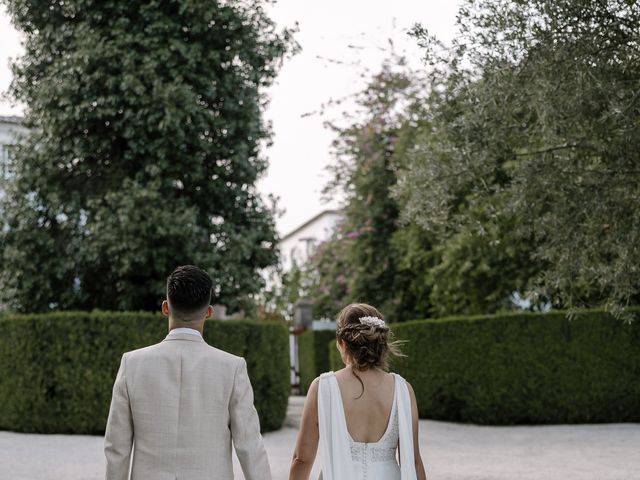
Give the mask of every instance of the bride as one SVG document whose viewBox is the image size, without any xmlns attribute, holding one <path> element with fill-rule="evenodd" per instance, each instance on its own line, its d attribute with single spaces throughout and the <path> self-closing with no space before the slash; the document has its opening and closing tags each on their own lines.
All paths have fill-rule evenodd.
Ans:
<svg viewBox="0 0 640 480">
<path fill-rule="evenodd" d="M 342 310 L 337 321 L 337 346 L 347 367 L 337 372 L 326 373 L 315 379 L 308 390 L 290 472 L 289 480 L 308 480 L 319 448 L 322 480 L 427 480 L 419 450 L 418 437 L 418 413 L 413 389 L 401 376 L 385 372 L 389 355 L 401 355 L 397 343 L 389 341 L 390 332 L 378 310 L 366 304 L 350 304 Z"/>
</svg>

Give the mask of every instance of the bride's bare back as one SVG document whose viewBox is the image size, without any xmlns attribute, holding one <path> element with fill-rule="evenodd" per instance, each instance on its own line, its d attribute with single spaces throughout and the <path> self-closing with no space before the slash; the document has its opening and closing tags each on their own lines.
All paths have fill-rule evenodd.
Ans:
<svg viewBox="0 0 640 480">
<path fill-rule="evenodd" d="M 369 443 L 375 443 L 379 441 L 386 431 L 389 423 L 394 398 L 395 382 L 393 375 L 376 368 L 362 371 L 355 371 L 362 381 L 362 385 L 354 374 L 351 366 L 336 372 L 336 378 L 339 386 L 346 419 L 347 429 L 354 442 Z"/>
<path fill-rule="evenodd" d="M 380 441 L 385 441 L 395 398 L 396 377 L 384 371 L 388 365 L 387 358 L 391 355 L 401 355 L 397 344 L 390 341 L 390 331 L 379 311 L 368 304 L 351 304 L 344 308 L 337 317 L 336 344 L 347 367 L 335 373 L 335 380 L 340 393 L 347 429 L 345 433 L 343 423 L 339 441 L 340 449 L 333 465 L 340 465 L 342 461 L 353 462 L 353 453 L 349 451 L 349 443 L 343 444 L 344 437 L 350 436 L 352 441 L 361 444 L 377 444 L 376 449 L 384 451 Z M 319 417 L 319 376 L 310 385 L 305 403 L 290 472 L 290 480 L 308 480 L 317 452 L 320 438 Z M 410 474 L 414 467 L 417 480 L 427 480 L 420 453 L 418 438 L 418 410 L 414 392 L 410 385 L 401 380 L 408 390 L 409 401 L 405 400 L 405 411 L 410 408 L 414 462 L 406 458 L 403 468 Z M 378 469 L 387 479 L 389 471 L 380 468 L 389 463 L 378 462 Z M 398 441 L 390 440 L 392 457 L 396 447 L 392 444 Z M 334 394 L 330 400 L 336 399 L 335 390 L 336 384 L 331 383 Z M 326 451 L 323 457 L 325 461 L 332 461 Z M 397 472 L 398 465 L 392 458 L 394 467 L 393 472 Z M 365 468 L 370 460 L 364 460 Z M 332 407 L 325 405 L 325 411 Z M 367 453 L 366 445 L 361 445 Z"/>
</svg>

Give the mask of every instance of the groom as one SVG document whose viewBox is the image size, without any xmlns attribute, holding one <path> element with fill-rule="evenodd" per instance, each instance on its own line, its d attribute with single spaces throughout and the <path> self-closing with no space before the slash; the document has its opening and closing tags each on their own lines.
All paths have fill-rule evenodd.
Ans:
<svg viewBox="0 0 640 480">
<path fill-rule="evenodd" d="M 113 388 L 113 395 L 105 434 L 106 480 L 128 480 L 131 472 L 131 478 L 161 480 L 233 480 L 231 445 L 233 441 L 246 480 L 270 480 L 270 470 L 260 431 L 258 416 L 253 404 L 253 393 L 247 373 L 245 360 L 210 346 L 202 338 L 204 323 L 214 312 L 210 305 L 212 282 L 208 274 L 196 267 L 187 265 L 178 267 L 167 279 L 167 298 L 162 305 L 162 313 L 169 318 L 169 335 L 160 343 L 124 354 Z"/>
</svg>

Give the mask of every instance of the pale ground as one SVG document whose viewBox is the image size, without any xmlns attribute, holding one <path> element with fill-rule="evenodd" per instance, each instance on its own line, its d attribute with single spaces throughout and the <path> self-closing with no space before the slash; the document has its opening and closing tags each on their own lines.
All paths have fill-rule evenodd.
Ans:
<svg viewBox="0 0 640 480">
<path fill-rule="evenodd" d="M 420 423 L 420 441 L 430 480 L 640 480 L 640 424 L 605 424 L 601 425 L 490 427 L 456 424 L 425 420 Z M 0 480 L 102 480 L 104 472 L 103 438 L 98 436 L 40 435 L 0 432 Z M 281 431 L 265 434 L 265 443 L 270 458 L 274 480 L 286 480 L 297 430 L 289 425 L 295 424 L 299 415 L 300 399 L 294 398 L 287 424 Z M 245 478 L 236 467 L 238 480 Z"/>
</svg>

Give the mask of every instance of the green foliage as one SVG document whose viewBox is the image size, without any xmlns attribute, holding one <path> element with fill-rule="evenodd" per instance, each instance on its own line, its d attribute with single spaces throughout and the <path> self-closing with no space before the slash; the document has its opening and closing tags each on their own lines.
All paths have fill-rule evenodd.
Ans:
<svg viewBox="0 0 640 480">
<path fill-rule="evenodd" d="M 266 314 L 282 318 L 289 321 L 293 321 L 294 307 L 295 303 L 305 296 L 308 288 L 308 273 L 304 265 L 300 266 L 293 260 L 292 265 L 288 271 L 283 271 L 280 265 L 266 273 L 270 278 L 269 282 L 270 286 L 262 291 L 260 296 L 259 301 L 263 310 Z"/>
<path fill-rule="evenodd" d="M 121 356 L 125 352 L 159 342 L 166 336 L 166 319 L 159 315 L 144 313 L 78 312 L 57 312 L 46 314 L 4 316 L 0 318 L 0 329 L 4 332 L 0 341 L 0 429 L 25 432 L 101 434 L 105 428 L 114 380 Z M 286 325 L 279 323 L 240 321 L 210 321 L 205 324 L 204 338 L 211 345 L 237 355 L 245 357 L 255 396 L 255 403 L 260 419 L 264 431 L 279 429 L 285 417 L 290 389 L 289 378 L 288 335 Z"/>
<path fill-rule="evenodd" d="M 163 291 L 165 277 L 177 264 L 201 264 L 215 279 L 216 301 L 237 309 L 246 306 L 246 298 L 260 289 L 263 282 L 257 270 L 276 263 L 276 238 L 272 208 L 261 199 L 254 185 L 267 166 L 259 151 L 260 144 L 270 138 L 270 131 L 261 114 L 267 100 L 263 92 L 275 77 L 281 59 L 293 46 L 290 31 L 278 32 L 259 1 L 229 2 L 186 0 L 167 2 L 68 0 L 64 2 L 3 0 L 24 38 L 25 54 L 14 65 L 13 98 L 26 105 L 25 121 L 32 133 L 15 152 L 15 172 L 2 200 L 3 227 L 0 231 L 0 301 L 21 312 L 67 309 L 156 310 Z"/>
<path fill-rule="evenodd" d="M 338 371 L 346 366 L 342 360 L 339 350 L 337 348 L 335 341 L 327 343 L 327 349 L 329 360 L 329 371 Z"/>
<path fill-rule="evenodd" d="M 617 314 L 640 301 L 640 285 L 637 261 L 640 238 L 640 210 L 635 207 L 640 191 L 640 96 L 640 58 L 636 32 L 640 19 L 640 5 L 636 2 L 562 1 L 465 0 L 458 16 L 459 36 L 447 47 L 418 26 L 413 33 L 424 46 L 428 67 L 423 73 L 411 71 L 394 56 L 356 99 L 359 105 L 345 126 L 336 127 L 335 158 L 329 192 L 339 190 L 345 200 L 345 223 L 334 239 L 324 244 L 309 269 L 316 276 L 310 292 L 320 316 L 334 316 L 341 306 L 354 300 L 376 304 L 392 320 L 433 316 L 484 314 L 526 307 L 535 310 L 551 305 L 557 308 L 603 307 Z M 514 303 L 515 293 L 527 301 Z"/>
<path fill-rule="evenodd" d="M 423 128 L 400 174 L 396 196 L 401 199 L 403 216 L 415 222 L 435 237 L 439 267 L 433 272 L 443 280 L 433 298 L 438 313 L 492 311 L 510 284 L 512 291 L 523 287 L 559 306 L 604 306 L 616 309 L 639 302 L 640 285 L 636 260 L 640 243 L 640 211 L 635 206 L 640 190 L 640 134 L 638 85 L 640 81 L 640 52 L 637 47 L 637 28 L 640 23 L 640 3 L 566 0 L 538 0 L 527 2 L 508 0 L 476 1 L 466 0 L 458 16 L 459 36 L 446 48 L 419 27 L 414 33 L 423 43 L 431 70 L 429 95 L 424 108 L 428 128 Z M 468 294 L 473 298 L 460 302 Z"/>
<path fill-rule="evenodd" d="M 393 332 L 399 340 L 408 340 L 402 351 L 408 356 L 394 361 L 393 370 L 404 376 L 412 384 L 417 397 L 420 416 L 438 420 L 471 422 L 481 424 L 535 424 L 597 422 L 640 422 L 640 384 L 637 380 L 640 373 L 640 322 L 624 323 L 604 311 L 577 311 L 570 319 L 565 312 L 509 314 L 490 316 L 456 317 L 439 320 L 415 321 L 394 325 Z M 637 320 L 640 312 L 636 309 L 631 312 Z"/>
<path fill-rule="evenodd" d="M 348 286 L 350 300 L 358 298 L 383 308 L 389 300 L 388 287 L 393 283 L 395 274 L 395 258 L 389 247 L 389 241 L 394 230 L 398 213 L 396 205 L 388 194 L 390 187 L 396 184 L 392 161 L 393 146 L 403 121 L 397 118 L 394 109 L 410 83 L 403 74 L 397 74 L 390 68 L 384 68 L 361 95 L 358 103 L 367 110 L 364 120 L 354 119 L 354 123 L 344 128 L 334 127 L 338 135 L 334 145 L 335 164 L 333 168 L 336 183 L 347 196 L 345 210 L 345 221 L 342 234 L 348 249 L 348 272 L 342 272 Z"/>
<path fill-rule="evenodd" d="M 408 173 L 416 163 L 425 161 L 440 162 L 440 158 L 423 159 L 420 148 L 435 131 L 430 97 L 425 98 L 425 77 L 406 68 L 401 59 L 392 57 L 358 98 L 362 117 L 343 128 L 334 127 L 338 137 L 334 145 L 335 161 L 332 169 L 334 177 L 327 190 L 339 190 L 345 198 L 345 221 L 334 237 L 320 246 L 305 271 L 311 279 L 306 294 L 315 301 L 315 315 L 333 317 L 347 302 L 362 301 L 374 304 L 392 321 L 434 315 L 489 313 L 516 307 L 511 300 L 512 293 L 526 290 L 529 280 L 542 266 L 531 259 L 531 246 L 513 235 L 515 218 L 497 220 L 489 215 L 477 216 L 473 229 L 461 230 L 451 228 L 441 232 L 432 231 L 407 215 L 415 191 L 429 189 L 431 185 L 407 181 Z M 399 217 L 405 212 L 404 221 Z"/>
<path fill-rule="evenodd" d="M 447 233 L 448 237 L 441 239 L 428 254 L 432 264 L 427 275 L 427 283 L 432 286 L 429 298 L 432 306 L 430 311 L 434 316 L 439 317 L 455 314 L 466 314 L 491 313 L 515 308 L 510 296 L 515 292 L 523 292 L 527 289 L 529 280 L 539 271 L 540 265 L 533 262 L 531 258 L 531 246 L 513 239 L 514 222 L 503 219 L 501 221 L 487 220 L 478 227 L 483 231 L 476 231 L 472 228 Z"/>
<path fill-rule="evenodd" d="M 330 370 L 329 356 L 329 352 L 326 347 L 328 342 L 333 342 L 335 348 L 335 331 L 330 330 L 312 331 L 310 330 L 302 333 L 298 337 L 299 367 L 300 381 L 300 393 L 305 395 L 312 381 L 321 374 Z"/>
<path fill-rule="evenodd" d="M 392 56 L 356 99 L 357 107 L 342 125 L 330 124 L 338 136 L 334 144 L 333 178 L 325 193 L 339 192 L 345 200 L 345 222 L 333 238 L 321 245 L 309 264 L 302 267 L 302 293 L 314 300 L 315 315 L 332 318 L 347 302 L 362 301 L 377 305 L 391 321 L 425 316 L 467 315 L 521 309 L 603 307 L 617 314 L 640 301 L 637 259 L 640 242 L 640 210 L 634 208 L 640 191 L 639 97 L 640 59 L 634 27 L 640 23 L 640 6 L 633 2 L 532 1 L 495 0 L 483 2 L 465 1 L 458 17 L 459 35 L 448 49 L 418 26 L 413 32 L 425 48 L 429 70 L 421 74 L 408 69 L 401 58 Z"/>
<path fill-rule="evenodd" d="M 405 250 L 404 237 L 393 238 L 397 231 L 399 214 L 397 202 L 390 195 L 391 188 L 396 184 L 397 154 L 407 148 L 413 127 L 413 105 L 420 93 L 422 86 L 418 78 L 405 66 L 402 58 L 392 57 L 372 79 L 368 86 L 355 97 L 359 111 L 349 117 L 346 125 L 330 124 L 337 136 L 333 146 L 334 162 L 331 168 L 333 177 L 324 194 L 330 195 L 338 191 L 345 199 L 344 211 L 345 219 L 335 237 L 320 246 L 307 268 L 312 279 L 308 294 L 314 300 L 316 315 L 332 318 L 347 303 L 361 301 L 373 304 L 384 311 L 390 321 L 410 317 L 417 311 L 422 314 L 427 307 L 424 282 L 417 287 L 413 281 L 422 282 L 423 278 L 414 279 L 412 262 L 404 261 Z"/>
</svg>

